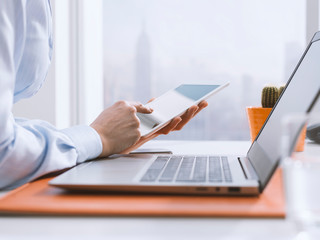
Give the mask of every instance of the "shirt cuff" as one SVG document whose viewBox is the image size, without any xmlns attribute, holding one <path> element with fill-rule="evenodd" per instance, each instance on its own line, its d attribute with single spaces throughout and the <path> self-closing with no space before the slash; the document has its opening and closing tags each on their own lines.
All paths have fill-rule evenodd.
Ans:
<svg viewBox="0 0 320 240">
<path fill-rule="evenodd" d="M 63 129 L 62 132 L 68 136 L 73 142 L 78 153 L 78 156 L 77 163 L 80 163 L 86 160 L 95 158 L 99 156 L 101 154 L 102 150 L 102 144 L 101 139 L 99 135 L 94 129 L 89 126 L 85 125 L 77 125 L 79 126 L 74 126 L 69 128 Z"/>
</svg>

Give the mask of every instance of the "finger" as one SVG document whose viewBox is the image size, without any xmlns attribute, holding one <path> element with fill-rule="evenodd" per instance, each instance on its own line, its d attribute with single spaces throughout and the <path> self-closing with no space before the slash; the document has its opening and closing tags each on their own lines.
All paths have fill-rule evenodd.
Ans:
<svg viewBox="0 0 320 240">
<path fill-rule="evenodd" d="M 195 105 L 191 107 L 181 116 L 182 120 L 176 127 L 174 130 L 181 130 L 193 117 L 197 111 L 199 107 Z"/>
<path fill-rule="evenodd" d="M 152 98 L 146 103 L 149 103 L 155 100 L 157 98 Z"/>
<path fill-rule="evenodd" d="M 172 131 L 175 130 L 175 129 L 177 126 L 182 120 L 182 118 L 180 117 L 175 117 L 170 123 L 163 128 L 161 129 L 157 132 L 155 133 L 159 134 L 163 134 L 166 135 Z"/>
<path fill-rule="evenodd" d="M 142 113 L 152 113 L 153 111 L 153 109 L 149 107 L 147 107 L 141 103 L 139 102 L 131 102 L 130 104 L 136 108 L 137 112 Z"/>
<path fill-rule="evenodd" d="M 201 101 L 198 105 L 199 108 L 198 109 L 195 113 L 194 116 L 196 115 L 202 110 L 208 106 L 208 102 L 206 101 Z"/>
<path fill-rule="evenodd" d="M 175 130 L 180 130 L 196 115 L 203 109 L 208 106 L 208 105 L 207 101 L 201 101 L 197 106 L 193 106 L 188 109 L 186 113 L 181 116 L 182 118 L 182 120 L 176 128 Z"/>
</svg>

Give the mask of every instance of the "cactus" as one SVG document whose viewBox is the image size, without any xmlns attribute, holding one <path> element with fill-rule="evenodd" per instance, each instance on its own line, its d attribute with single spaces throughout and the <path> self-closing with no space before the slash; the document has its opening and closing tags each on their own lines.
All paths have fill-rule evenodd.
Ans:
<svg viewBox="0 0 320 240">
<path fill-rule="evenodd" d="M 273 108 L 273 107 L 278 99 L 279 95 L 279 91 L 277 87 L 273 86 L 267 86 L 263 88 L 262 92 L 262 96 L 261 101 L 263 109 L 264 108 Z"/>
<path fill-rule="evenodd" d="M 280 96 L 285 87 L 286 86 L 280 86 L 279 91 L 278 89 L 279 94 L 278 95 Z"/>
</svg>

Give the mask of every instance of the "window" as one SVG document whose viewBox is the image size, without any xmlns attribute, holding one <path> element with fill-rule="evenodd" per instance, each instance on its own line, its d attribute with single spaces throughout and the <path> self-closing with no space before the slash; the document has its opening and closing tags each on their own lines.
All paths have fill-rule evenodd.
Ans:
<svg viewBox="0 0 320 240">
<path fill-rule="evenodd" d="M 260 90 L 267 83 L 281 84 L 286 82 L 313 33 L 319 28 L 319 0 L 287 0 L 279 1 L 229 0 L 225 1 L 213 0 L 72 0 L 69 1 L 53 1 L 55 47 L 52 65 L 45 85 L 35 98 L 17 103 L 14 110 L 16 116 L 46 119 L 61 128 L 76 124 L 90 124 L 102 109 L 121 99 L 147 101 L 150 97 L 157 96 L 183 82 L 211 82 L 226 80 L 231 82 L 230 86 L 209 100 L 209 107 L 187 125 L 183 131 L 160 137 L 164 139 L 190 139 L 245 140 L 249 139 L 248 123 L 246 118 L 245 107 L 249 105 L 260 105 Z"/>
<path fill-rule="evenodd" d="M 301 0 L 268 1 L 236 0 L 221 1 L 217 0 L 124 0 L 120 1 L 104 0 L 103 5 L 104 103 L 105 108 L 119 99 L 136 100 L 144 103 L 154 96 L 158 96 L 167 90 L 181 83 L 207 82 L 211 83 L 222 80 L 230 81 L 230 86 L 209 100 L 209 107 L 202 112 L 186 126 L 184 130 L 161 138 L 166 139 L 194 139 L 245 140 L 249 139 L 249 134 L 245 108 L 250 105 L 260 106 L 260 93 L 262 86 L 268 83 L 279 85 L 286 82 L 298 61 L 306 45 L 306 2 Z"/>
</svg>

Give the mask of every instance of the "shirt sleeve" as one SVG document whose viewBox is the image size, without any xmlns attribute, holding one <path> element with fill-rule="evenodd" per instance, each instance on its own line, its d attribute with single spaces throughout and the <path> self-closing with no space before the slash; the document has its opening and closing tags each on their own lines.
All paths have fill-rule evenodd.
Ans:
<svg viewBox="0 0 320 240">
<path fill-rule="evenodd" d="M 15 119 L 11 112 L 13 101 L 15 82 L 17 64 L 22 53 L 23 45 L 23 40 L 25 33 L 25 1 L 21 0 L 1 0 L 0 17 L 0 126 L 0 189 L 7 189 L 16 187 L 47 173 L 66 168 L 71 167 L 86 160 L 97 157 L 102 152 L 102 145 L 100 137 L 95 130 L 88 126 L 77 126 L 63 130 L 59 130 L 45 121 L 37 120 Z"/>
</svg>

